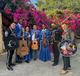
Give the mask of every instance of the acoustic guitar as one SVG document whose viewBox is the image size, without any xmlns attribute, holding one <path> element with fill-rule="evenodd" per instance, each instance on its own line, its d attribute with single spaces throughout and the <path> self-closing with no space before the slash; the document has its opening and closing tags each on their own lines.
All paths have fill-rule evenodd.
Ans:
<svg viewBox="0 0 80 76">
<path fill-rule="evenodd" d="M 17 49 L 17 55 L 20 55 L 18 56 L 23 57 L 29 53 L 29 48 L 27 42 L 27 40 L 24 40 L 24 36 L 22 36 L 22 38 L 19 42 L 19 47 Z"/>
<path fill-rule="evenodd" d="M 39 49 L 39 42 L 37 40 L 33 40 L 31 44 L 32 51 L 33 50 L 35 51 Z"/>
</svg>

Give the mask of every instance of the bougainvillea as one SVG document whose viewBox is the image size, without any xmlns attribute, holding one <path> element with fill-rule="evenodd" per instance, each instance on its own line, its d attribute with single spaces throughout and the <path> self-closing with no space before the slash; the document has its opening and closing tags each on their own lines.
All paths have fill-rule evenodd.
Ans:
<svg viewBox="0 0 80 76">
<path fill-rule="evenodd" d="M 64 9 L 63 14 L 57 16 L 55 15 L 51 18 L 50 18 L 47 16 L 46 15 L 44 11 L 40 11 L 36 9 L 33 5 L 34 4 L 31 4 L 30 0 L 4 0 L 6 3 L 6 7 L 5 5 L 4 11 L 7 15 L 12 14 L 13 17 L 15 22 L 18 22 L 19 19 L 23 17 L 23 27 L 29 26 L 32 27 L 35 23 L 37 25 L 40 30 L 42 24 L 46 24 L 44 25 L 48 26 L 52 23 L 55 23 L 57 25 L 61 25 L 63 23 L 70 24 L 73 30 L 75 30 L 77 25 L 80 25 L 80 14 L 76 14 L 72 13 L 73 12 L 69 10 L 65 10 Z M 67 18 L 71 15 L 69 14 L 72 14 L 70 18 Z M 68 20 L 65 20 L 66 19 Z"/>
<path fill-rule="evenodd" d="M 29 26 L 32 27 L 32 25 L 36 24 L 39 28 L 40 29 L 42 24 L 46 24 L 44 25 L 48 26 L 50 22 L 50 19 L 46 16 L 45 12 L 41 11 L 39 11 L 32 5 L 34 4 L 31 4 L 30 0 L 6 0 L 5 12 L 8 16 L 8 14 L 12 14 L 13 17 L 15 22 L 18 22 L 19 19 L 23 17 L 23 27 Z M 13 7 L 12 8 L 12 6 L 13 6 Z M 15 8 L 15 9 L 14 10 L 14 8 Z"/>
</svg>

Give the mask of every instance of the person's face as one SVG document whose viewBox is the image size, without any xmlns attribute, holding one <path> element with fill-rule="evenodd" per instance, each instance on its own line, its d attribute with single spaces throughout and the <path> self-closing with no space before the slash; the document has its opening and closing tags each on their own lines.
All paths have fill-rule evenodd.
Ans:
<svg viewBox="0 0 80 76">
<path fill-rule="evenodd" d="M 43 29 L 47 28 L 46 27 L 43 23 L 42 28 Z"/>
<path fill-rule="evenodd" d="M 23 21 L 23 19 L 20 19 L 19 22 L 21 25 Z"/>
<path fill-rule="evenodd" d="M 61 26 L 64 31 L 68 29 L 68 25 L 64 24 Z"/>
<path fill-rule="evenodd" d="M 26 31 L 24 30 L 26 29 L 22 28 L 22 32 Z"/>
<path fill-rule="evenodd" d="M 36 24 L 35 26 L 34 24 L 33 29 L 35 29 L 36 31 L 37 27 Z"/>
<path fill-rule="evenodd" d="M 15 29 L 16 25 L 17 24 L 13 23 L 9 26 L 13 29 Z"/>
<path fill-rule="evenodd" d="M 52 23 L 51 26 L 53 28 L 57 27 L 56 26 L 56 25 Z"/>
<path fill-rule="evenodd" d="M 28 32 L 29 31 L 29 27 L 26 27 L 26 31 Z"/>
</svg>

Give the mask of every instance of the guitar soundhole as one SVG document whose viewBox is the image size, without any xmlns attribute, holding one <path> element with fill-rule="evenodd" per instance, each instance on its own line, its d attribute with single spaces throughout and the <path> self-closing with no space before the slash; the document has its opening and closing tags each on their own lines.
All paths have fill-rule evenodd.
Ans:
<svg viewBox="0 0 80 76">
<path fill-rule="evenodd" d="M 35 41 L 34 44 L 36 44 Z"/>
<path fill-rule="evenodd" d="M 24 47 L 24 44 L 21 46 Z"/>
</svg>

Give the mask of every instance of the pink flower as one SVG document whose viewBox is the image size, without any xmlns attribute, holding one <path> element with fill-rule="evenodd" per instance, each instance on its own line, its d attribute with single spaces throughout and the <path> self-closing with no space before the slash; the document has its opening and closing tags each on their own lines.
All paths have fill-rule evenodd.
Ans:
<svg viewBox="0 0 80 76">
<path fill-rule="evenodd" d="M 71 26 L 72 30 L 75 31 L 76 31 L 76 25 L 75 24 Z"/>
<path fill-rule="evenodd" d="M 27 20 L 25 20 L 24 19 L 23 24 L 24 27 L 28 26 L 28 24 Z"/>
<path fill-rule="evenodd" d="M 16 3 L 17 0 L 12 0 L 12 3 Z"/>
<path fill-rule="evenodd" d="M 18 13 L 14 13 L 13 16 L 15 22 L 19 22 L 17 21 L 19 20 L 21 15 Z"/>
<path fill-rule="evenodd" d="M 20 7 L 19 6 L 17 10 L 16 8 L 16 13 L 24 13 L 24 9 Z"/>
<path fill-rule="evenodd" d="M 5 12 L 6 14 L 10 14 L 11 13 L 11 9 L 7 8 L 6 7 Z"/>
</svg>

